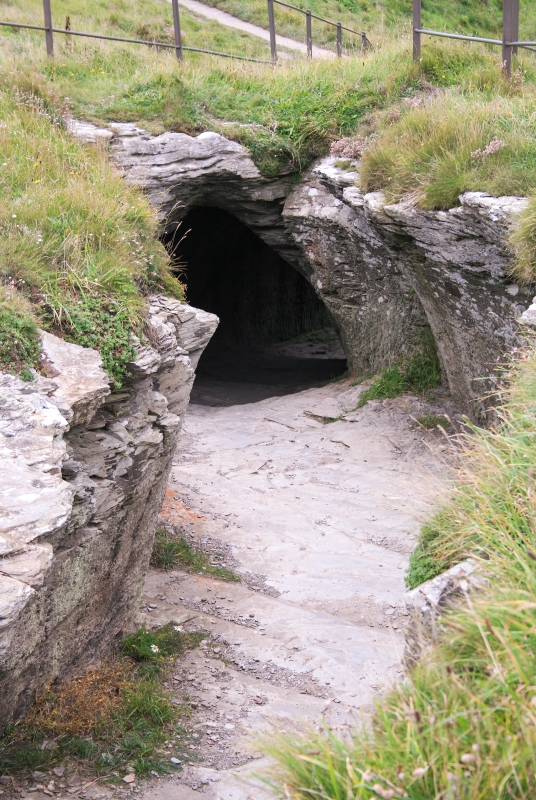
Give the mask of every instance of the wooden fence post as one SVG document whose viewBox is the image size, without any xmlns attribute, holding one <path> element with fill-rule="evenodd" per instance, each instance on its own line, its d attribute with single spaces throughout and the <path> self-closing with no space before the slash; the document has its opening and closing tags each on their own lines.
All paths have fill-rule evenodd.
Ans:
<svg viewBox="0 0 536 800">
<path fill-rule="evenodd" d="M 51 7 L 50 0 L 43 0 L 44 20 L 44 26 L 46 29 L 45 33 L 47 54 L 49 57 L 53 57 L 54 53 Z"/>
<path fill-rule="evenodd" d="M 182 45 L 182 40 L 180 18 L 180 13 L 178 0 L 172 0 L 172 3 L 174 26 L 175 50 L 176 56 L 179 61 L 182 61 L 183 56 Z"/>
<path fill-rule="evenodd" d="M 515 0 L 503 0 L 503 11 L 502 64 L 505 75 L 509 78 L 511 77 L 512 53 L 513 48 L 507 44 L 507 42 L 516 41 L 518 37 L 514 31 L 515 25 Z"/>
<path fill-rule="evenodd" d="M 421 57 L 421 34 L 416 32 L 416 29 L 421 29 L 421 0 L 413 0 L 413 60 L 418 63 Z"/>
<path fill-rule="evenodd" d="M 275 24 L 274 11 L 273 0 L 267 0 L 268 4 L 268 19 L 269 23 L 270 43 L 271 55 L 272 63 L 276 65 L 277 59 L 276 36 L 275 29 Z"/>
<path fill-rule="evenodd" d="M 306 35 L 307 53 L 307 57 L 312 60 L 312 22 L 311 11 L 307 9 L 306 14 Z"/>
<path fill-rule="evenodd" d="M 520 4 L 520 0 L 513 0 L 513 37 L 511 41 L 519 41 L 519 22 Z M 518 52 L 518 48 L 516 45 L 513 49 L 513 55 L 517 56 Z"/>
<path fill-rule="evenodd" d="M 337 24 L 337 54 L 338 58 L 342 58 L 342 25 L 339 21 Z"/>
</svg>

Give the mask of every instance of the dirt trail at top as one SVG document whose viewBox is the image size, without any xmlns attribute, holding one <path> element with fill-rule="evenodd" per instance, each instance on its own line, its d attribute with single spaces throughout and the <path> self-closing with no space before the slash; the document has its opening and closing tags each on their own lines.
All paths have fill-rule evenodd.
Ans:
<svg viewBox="0 0 536 800">
<path fill-rule="evenodd" d="M 210 635 L 202 647 L 178 660 L 170 685 L 178 703 L 189 702 L 193 710 L 184 735 L 169 743 L 169 758 L 181 761 L 182 769 L 176 777 L 157 781 L 137 794 L 145 800 L 195 800 L 200 790 L 208 800 L 266 800 L 275 796 L 256 777 L 267 766 L 258 737 L 272 730 L 299 730 L 324 720 L 337 731 L 349 733 L 371 710 L 375 696 L 400 675 L 405 629 L 408 619 L 404 603 L 404 572 L 421 522 L 433 506 L 437 492 L 445 493 L 449 443 L 413 426 L 413 419 L 439 410 L 412 396 L 372 402 L 351 413 L 363 388 L 345 381 L 252 403 L 222 407 L 189 405 L 162 512 L 162 522 L 243 578 L 240 584 L 226 583 L 210 575 L 152 569 L 147 579 L 140 622 L 156 626 L 172 620 Z"/>
<path fill-rule="evenodd" d="M 207 5 L 196 0 L 180 0 L 180 5 L 192 12 L 208 19 L 214 20 L 225 26 L 246 32 L 269 42 L 269 32 L 258 26 L 240 19 L 218 9 Z M 298 51 L 304 54 L 308 52 L 305 44 L 287 37 L 281 36 L 276 34 L 276 45 L 289 49 Z M 313 58 L 320 58 L 331 59 L 337 57 L 334 52 L 313 45 Z"/>
</svg>

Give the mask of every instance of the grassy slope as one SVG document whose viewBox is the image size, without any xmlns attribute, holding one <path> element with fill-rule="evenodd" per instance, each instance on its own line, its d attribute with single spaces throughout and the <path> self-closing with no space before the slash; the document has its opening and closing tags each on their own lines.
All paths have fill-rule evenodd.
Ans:
<svg viewBox="0 0 536 800">
<path fill-rule="evenodd" d="M 426 566 L 445 567 L 469 554 L 481 561 L 489 578 L 488 586 L 446 617 L 441 642 L 430 655 L 404 682 L 379 700 L 371 729 L 358 733 L 353 742 L 342 742 L 330 733 L 298 739 L 283 737 L 268 745 L 280 765 L 274 781 L 285 798 L 323 797 L 335 800 L 407 797 L 413 800 L 466 797 L 475 800 L 527 799 L 536 796 L 535 752 L 536 746 L 535 686 L 536 682 L 536 520 L 534 500 L 536 361 L 534 353 L 515 369 L 514 381 L 502 413 L 502 425 L 492 432 L 477 431 L 464 479 L 452 499 L 428 526 L 427 549 L 434 562 L 427 565 L 417 553 L 410 576 L 414 583 L 427 576 Z"/>
<path fill-rule="evenodd" d="M 169 274 L 167 253 L 154 237 L 155 221 L 145 201 L 138 192 L 128 189 L 111 170 L 103 153 L 83 147 L 66 132 L 58 113 L 59 99 L 51 94 L 47 86 L 38 87 L 19 73 L 4 71 L 0 93 L 0 211 L 0 258 L 3 288 L 0 297 L 0 323 L 4 322 L 0 347 L 0 365 L 7 370 L 36 365 L 38 356 L 37 335 L 32 318 L 48 329 L 62 333 L 67 339 L 99 348 L 107 370 L 117 383 L 121 382 L 125 363 L 131 358 L 130 331 L 141 329 L 143 293 L 163 286 L 180 297 L 181 287 Z M 26 335 L 20 338 L 10 335 L 9 313 L 27 321 Z"/>
<path fill-rule="evenodd" d="M 387 30 L 409 31 L 411 23 L 412 5 L 410 0 L 295 0 L 291 4 L 303 9 L 310 9 L 317 15 L 335 22 L 340 21 L 346 26 L 357 31 L 365 30 L 373 41 Z M 423 0 L 423 26 L 430 29 L 457 32 L 500 39 L 503 0 Z M 267 9 L 266 0 L 204 0 L 208 4 L 267 28 Z M 275 5 L 276 28 L 278 33 L 305 40 L 305 24 L 303 14 Z M 536 33 L 536 9 L 529 3 L 522 3 L 520 24 L 524 37 Z M 316 43 L 333 43 L 336 35 L 332 27 L 313 20 L 313 38 Z M 355 40 L 351 34 L 343 34 L 343 41 L 350 47 Z"/>
</svg>

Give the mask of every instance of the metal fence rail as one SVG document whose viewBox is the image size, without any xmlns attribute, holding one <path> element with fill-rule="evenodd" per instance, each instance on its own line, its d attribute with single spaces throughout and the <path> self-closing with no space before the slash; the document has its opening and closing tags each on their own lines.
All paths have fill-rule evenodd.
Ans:
<svg viewBox="0 0 536 800">
<path fill-rule="evenodd" d="M 73 30 L 69 28 L 63 29 L 53 27 L 50 0 L 43 0 L 44 26 L 8 21 L 0 21 L 0 26 L 33 30 L 44 31 L 45 37 L 47 54 L 52 58 L 54 54 L 54 40 L 53 35 L 56 33 L 68 36 L 77 36 L 102 40 L 144 45 L 159 48 L 174 49 L 178 60 L 182 60 L 183 51 L 195 52 L 264 64 L 271 64 L 271 61 L 193 47 L 183 45 L 181 32 L 179 7 L 178 0 L 172 0 L 174 23 L 174 35 L 175 43 L 173 44 L 152 40 L 128 38 Z"/>
<path fill-rule="evenodd" d="M 312 18 L 334 27 L 337 29 L 337 57 L 342 58 L 342 32 L 343 30 L 361 38 L 361 46 L 364 51 L 370 46 L 365 32 L 359 32 L 344 26 L 339 22 L 335 22 L 321 17 L 311 12 L 285 2 L 282 0 L 267 0 L 268 8 L 268 16 L 270 39 L 271 58 L 274 65 L 277 61 L 277 56 L 276 35 L 274 11 L 274 3 L 298 12 L 305 16 L 306 26 L 306 35 L 307 57 L 311 60 L 313 52 Z"/>
<path fill-rule="evenodd" d="M 519 47 L 536 52 L 536 41 L 519 41 L 519 20 L 520 0 L 503 0 L 503 39 L 494 39 L 476 36 L 471 36 L 439 31 L 430 30 L 422 27 L 422 0 L 413 0 L 413 57 L 415 61 L 420 61 L 421 53 L 421 36 L 424 35 L 484 43 L 502 47 L 502 67 L 505 75 L 509 78 L 511 77 L 512 58 L 517 54 Z"/>
</svg>

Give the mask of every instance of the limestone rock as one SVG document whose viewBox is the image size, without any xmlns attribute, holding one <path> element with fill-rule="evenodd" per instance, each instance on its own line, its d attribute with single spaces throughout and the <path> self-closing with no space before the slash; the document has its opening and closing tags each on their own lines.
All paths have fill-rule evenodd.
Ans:
<svg viewBox="0 0 536 800">
<path fill-rule="evenodd" d="M 201 352 L 218 324 L 214 316 L 156 295 L 149 302 L 151 345 L 140 345 L 129 376 L 120 392 L 111 393 L 99 354 L 43 333 L 43 363 L 51 377 L 36 375 L 30 384 L 8 375 L 0 375 L 0 726 L 22 715 L 35 692 L 57 677 L 67 677 L 81 665 L 93 664 L 133 622 L 152 547 L 153 535 L 194 374 L 189 353 Z"/>
<path fill-rule="evenodd" d="M 458 564 L 441 574 L 406 593 L 405 598 L 406 608 L 411 618 L 410 623 L 405 630 L 405 646 L 404 661 L 407 667 L 411 667 L 427 652 L 432 648 L 437 639 L 441 626 L 441 617 L 447 608 L 457 603 L 468 591 L 484 587 L 486 580 L 474 561 L 469 559 Z"/>
<path fill-rule="evenodd" d="M 531 304 L 520 316 L 518 320 L 519 323 L 532 327 L 536 327 L 536 297 L 534 297 Z"/>
<path fill-rule="evenodd" d="M 110 394 L 109 379 L 103 369 L 101 357 L 97 351 L 68 342 L 41 330 L 42 344 L 41 360 L 48 376 L 54 378 L 57 385 L 53 395 L 72 409 L 73 417 L 69 420 L 71 427 L 89 422 L 102 403 L 105 397 Z"/>
</svg>

